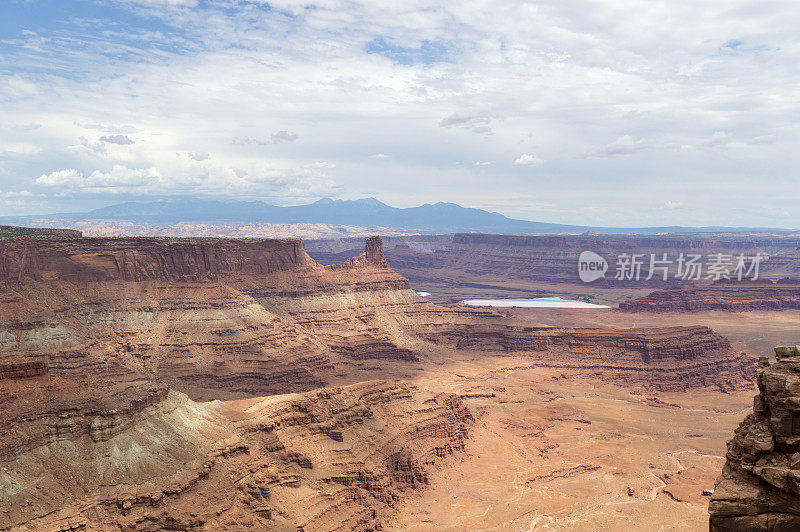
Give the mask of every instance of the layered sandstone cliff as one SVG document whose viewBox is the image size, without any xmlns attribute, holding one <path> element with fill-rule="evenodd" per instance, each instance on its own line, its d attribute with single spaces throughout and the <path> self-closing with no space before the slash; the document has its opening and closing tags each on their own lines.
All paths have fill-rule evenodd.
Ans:
<svg viewBox="0 0 800 532">
<path fill-rule="evenodd" d="M 580 282 L 577 275 L 577 258 L 582 251 L 589 250 L 602 255 L 609 263 L 612 273 L 606 280 L 595 281 L 594 285 L 616 287 L 623 285 L 656 286 L 677 286 L 693 284 L 675 278 L 677 264 L 670 266 L 670 277 L 666 282 L 655 279 L 622 281 L 609 279 L 613 274 L 614 265 L 621 254 L 643 254 L 647 260 L 652 253 L 658 258 L 665 254 L 674 261 L 679 253 L 744 255 L 751 256 L 761 252 L 767 259 L 761 264 L 761 277 L 775 278 L 800 275 L 800 256 L 796 253 L 800 246 L 800 238 L 769 235 L 677 234 L 651 236 L 635 234 L 513 236 L 507 235 L 455 234 L 452 245 L 445 252 L 459 256 L 458 268 L 464 269 L 468 263 L 474 271 L 489 270 L 497 266 L 505 266 L 515 277 L 552 282 Z"/>
<path fill-rule="evenodd" d="M 418 296 L 387 263 L 379 237 L 368 239 L 364 253 L 337 265 L 323 266 L 308 257 L 300 240 L 0 239 L 0 447 L 0 529 L 41 530 L 119 529 L 124 530 L 298 528 L 309 530 L 370 529 L 391 526 L 394 504 L 408 490 L 424 487 L 437 462 L 462 450 L 473 417 L 458 398 L 375 376 L 411 378 L 432 365 L 443 366 L 460 358 L 516 357 L 561 371 L 631 386 L 670 390 L 704 387 L 726 390 L 748 384 L 749 358 L 734 354 L 726 340 L 707 328 L 599 329 L 530 327 L 486 310 L 435 305 Z"/>
<path fill-rule="evenodd" d="M 0 238 L 0 359 L 19 356 L 45 359 L 52 374 L 68 378 L 111 380 L 117 383 L 154 381 L 186 393 L 195 400 L 224 399 L 301 391 L 325 385 L 336 375 L 346 375 L 367 360 L 383 360 L 403 376 L 410 364 L 431 356 L 451 358 L 454 351 L 528 354 L 543 364 L 581 368 L 580 372 L 668 387 L 714 386 L 726 389 L 746 383 L 748 359 L 732 354 L 728 345 L 710 331 L 697 329 L 613 330 L 534 328 L 516 325 L 491 311 L 437 306 L 418 296 L 386 262 L 379 237 L 368 239 L 365 252 L 339 265 L 323 266 L 308 258 L 301 241 L 112 239 L 49 240 Z M 449 355 L 433 346 L 451 349 Z"/>
<path fill-rule="evenodd" d="M 286 240 L 32 239 L 0 239 L 0 359 L 11 355 L 46 357 L 52 373 L 66 377 L 112 379 L 118 382 L 156 380 L 201 399 L 282 393 L 324 386 L 334 358 L 395 357 L 408 360 L 417 358 L 406 349 L 397 348 L 385 331 L 353 318 L 354 299 L 373 311 L 388 299 L 399 305 L 420 300 L 403 279 L 391 270 L 383 257 L 379 238 L 369 240 L 364 254 L 336 267 L 322 267 L 307 256 L 299 239 Z M 311 308 L 309 317 L 292 314 L 293 307 Z M 325 317 L 339 311 L 346 313 L 335 318 Z"/>
<path fill-rule="evenodd" d="M 52 239 L 4 238 L 0 242 L 0 283 L 22 283 L 28 280 L 84 282 L 113 281 L 191 281 L 215 279 L 224 274 L 240 274 L 261 275 L 273 272 L 301 268 L 313 262 L 304 251 L 303 243 L 300 239 L 266 240 L 200 239 L 106 238 Z"/>
<path fill-rule="evenodd" d="M 754 400 L 753 413 L 745 418 L 728 444 L 727 459 L 709 505 L 711 531 L 791 531 L 800 529 L 800 346 L 782 346 L 775 349 L 777 362 L 771 366 L 767 357 L 762 357 L 757 376 L 759 393 Z"/>
<path fill-rule="evenodd" d="M 312 392 L 232 402 L 194 403 L 182 394 L 168 391 L 142 403 L 74 404 L 47 414 L 3 419 L 42 437 L 37 442 L 7 444 L 14 433 L 0 433 L 0 530 L 268 530 L 376 530 L 392 519 L 395 503 L 405 492 L 426 486 L 432 466 L 452 453 L 462 452 L 473 419 L 457 396 L 428 393 L 399 382 L 373 381 L 346 387 L 324 388 Z M 44 387 L 60 385 L 62 395 L 70 395 L 64 384 L 51 379 L 38 382 Z M 35 389 L 17 389 L 28 401 Z M 13 399 L 3 405 L 16 406 L 23 401 Z"/>
<path fill-rule="evenodd" d="M 7 379 L 21 379 L 40 376 L 47 374 L 48 370 L 47 364 L 42 360 L 20 359 L 10 358 L 6 358 L 0 361 L 0 380 Z"/>
<path fill-rule="evenodd" d="M 792 309 L 800 309 L 800 280 L 786 278 L 775 282 L 768 281 L 718 282 L 710 285 L 657 290 L 643 297 L 620 303 L 619 309 L 626 312 L 686 312 L 710 310 L 719 310 L 739 312 L 754 311 L 776 311 Z"/>
<path fill-rule="evenodd" d="M 432 342 L 457 349 L 475 350 L 523 355 L 534 361 L 536 365 L 563 369 L 572 374 L 595 377 L 631 387 L 642 386 L 663 391 L 680 391 L 696 388 L 710 387 L 726 391 L 751 387 L 753 359 L 745 354 L 733 354 L 729 341 L 709 328 L 700 326 L 624 329 L 536 327 L 511 324 L 482 324 L 443 326 L 428 330 L 427 336 Z"/>
<path fill-rule="evenodd" d="M 386 257 L 395 269 L 405 277 L 417 283 L 435 283 L 441 293 L 469 282 L 476 288 L 508 288 L 509 281 L 516 280 L 527 283 L 574 284 L 585 286 L 578 277 L 577 258 L 582 251 L 589 250 L 601 254 L 610 264 L 612 278 L 617 257 L 623 253 L 644 254 L 646 261 L 652 253 L 659 259 L 665 252 L 674 262 L 679 253 L 745 255 L 764 254 L 768 259 L 762 262 L 760 272 L 762 278 L 800 277 L 800 239 L 794 236 L 747 234 L 677 234 L 659 235 L 619 234 L 549 235 L 501 235 L 468 233 L 446 237 L 437 235 L 399 237 L 387 239 Z M 326 265 L 347 259 L 359 245 L 354 239 L 342 239 L 337 241 L 325 240 L 308 242 L 307 247 L 312 257 Z M 656 279 L 634 281 L 598 280 L 591 284 L 592 288 L 647 287 L 659 288 L 695 284 L 674 278 L 676 265 L 672 265 L 670 278 L 666 282 Z"/>
</svg>

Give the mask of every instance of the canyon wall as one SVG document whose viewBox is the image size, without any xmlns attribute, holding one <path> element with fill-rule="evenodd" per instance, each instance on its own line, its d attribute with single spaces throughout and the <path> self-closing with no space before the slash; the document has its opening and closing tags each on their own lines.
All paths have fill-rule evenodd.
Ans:
<svg viewBox="0 0 800 532">
<path fill-rule="evenodd" d="M 686 312 L 710 310 L 720 310 L 736 312 L 757 311 L 776 311 L 792 309 L 800 309 L 800 280 L 783 279 L 776 282 L 766 281 L 719 282 L 704 286 L 686 287 L 655 291 L 643 297 L 620 303 L 619 309 L 626 312 Z"/>
<path fill-rule="evenodd" d="M 624 251 L 629 253 L 641 250 L 659 250 L 681 252 L 702 252 L 753 253 L 759 251 L 773 251 L 800 248 L 800 238 L 772 236 L 716 234 L 669 234 L 652 236 L 636 234 L 535 235 L 527 236 L 480 234 L 476 233 L 458 233 L 453 236 L 453 245 L 460 245 L 493 248 L 526 248 L 544 250 L 573 251 L 579 252 L 587 249 Z"/>
<path fill-rule="evenodd" d="M 710 528 L 712 532 L 735 531 L 739 532 L 774 531 L 790 531 L 800 529 L 800 346 L 782 346 L 775 349 L 777 362 L 771 366 L 768 357 L 761 357 L 757 378 L 759 393 L 754 399 L 753 412 L 746 417 L 728 443 L 727 459 L 712 496 L 709 508 L 710 516 Z"/>
<path fill-rule="evenodd" d="M 368 239 L 364 252 L 338 265 L 322 266 L 306 255 L 302 241 L 110 239 L 51 240 L 0 239 L 0 357 L 26 357 L 45 360 L 52 374 L 71 378 L 111 380 L 120 386 L 129 382 L 157 382 L 186 393 L 194 400 L 223 399 L 303 391 L 322 386 L 372 360 L 384 360 L 383 371 L 404 375 L 425 358 L 444 356 L 439 348 L 498 354 L 524 353 L 545 363 L 599 375 L 612 373 L 620 380 L 632 378 L 643 385 L 674 387 L 679 384 L 730 387 L 746 382 L 745 361 L 710 332 L 696 329 L 630 330 L 553 329 L 517 326 L 492 311 L 434 305 L 411 290 L 408 281 L 389 268 L 379 237 Z M 695 377 L 687 381 L 683 376 L 694 371 Z"/>
<path fill-rule="evenodd" d="M 0 425 L 0 528 L 59 530 L 100 529 L 111 524 L 121 530 L 268 528 L 323 530 L 392 527 L 395 503 L 409 491 L 424 487 L 437 464 L 462 450 L 474 419 L 457 396 L 426 391 L 405 383 L 434 365 L 493 357 L 513 357 L 561 372 L 650 390 L 731 389 L 749 385 L 750 358 L 732 353 L 728 341 L 707 328 L 601 329 L 531 327 L 487 310 L 436 305 L 419 296 L 387 263 L 380 238 L 369 238 L 362 254 L 326 267 L 309 258 L 301 240 L 8 239 L 0 240 Z"/>
<path fill-rule="evenodd" d="M 427 338 L 435 343 L 457 349 L 514 354 L 530 358 L 535 365 L 562 369 L 569 375 L 588 376 L 630 387 L 643 387 L 663 391 L 684 391 L 695 388 L 711 387 L 724 391 L 749 388 L 752 384 L 753 360 L 749 355 L 732 353 L 729 341 L 709 328 L 700 326 L 627 329 L 604 329 L 537 327 L 508 324 L 472 324 L 440 327 L 427 333 Z"/>
<path fill-rule="evenodd" d="M 651 236 L 633 234 L 533 235 L 524 236 L 460 233 L 448 238 L 441 236 L 396 237 L 387 239 L 386 258 L 400 274 L 416 283 L 438 283 L 440 290 L 446 290 L 450 283 L 507 284 L 514 280 L 551 284 L 582 284 L 577 273 L 577 258 L 582 251 L 591 250 L 607 259 L 613 276 L 617 256 L 623 253 L 636 253 L 660 255 L 667 252 L 674 260 L 679 253 L 748 255 L 763 253 L 769 257 L 761 266 L 760 276 L 774 280 L 785 277 L 800 278 L 800 238 L 793 236 L 746 234 L 678 234 Z M 310 241 L 306 246 L 314 259 L 326 264 L 340 262 L 350 256 L 358 245 L 351 239 Z M 592 289 L 614 288 L 622 286 L 662 288 L 694 284 L 671 277 L 666 281 L 654 279 L 617 281 L 608 279 L 591 282 Z"/>
<path fill-rule="evenodd" d="M 305 390 L 326 384 L 324 373 L 332 368 L 331 357 L 397 356 L 406 359 L 416 359 L 408 350 L 396 349 L 385 333 L 360 321 L 354 327 L 348 314 L 333 332 L 327 326 L 329 343 L 286 310 L 294 304 L 329 305 L 336 309 L 348 309 L 346 298 L 361 299 L 372 308 L 388 297 L 397 306 L 420 299 L 388 266 L 382 254 L 380 238 L 370 239 L 363 254 L 335 267 L 322 267 L 307 256 L 299 239 L 282 240 L 28 239 L 0 238 L 0 356 L 46 357 L 53 374 L 78 378 L 96 377 L 121 382 L 156 379 L 199 399 L 268 394 Z"/>
<path fill-rule="evenodd" d="M 10 418 L 8 411 L 0 415 L 16 429 L 43 436 L 36 445 L 0 446 L 0 530 L 188 530 L 192 529 L 377 530 L 392 522 L 395 503 L 405 493 L 426 486 L 432 467 L 451 454 L 462 452 L 473 419 L 457 396 L 427 393 L 399 382 L 373 381 L 345 387 L 324 388 L 308 393 L 240 401 L 199 404 L 176 392 L 163 392 L 157 399 L 127 406 L 122 403 L 82 404 L 36 416 Z M 38 381 L 69 394 L 57 377 Z M 30 400 L 36 396 L 33 389 L 16 389 Z M 0 439 L 4 444 L 11 436 L 5 430 Z"/>
<path fill-rule="evenodd" d="M 5 379 L 20 379 L 41 376 L 48 373 L 48 368 L 46 363 L 41 360 L 32 360 L 8 358 L 0 361 L 0 380 Z"/>
<path fill-rule="evenodd" d="M 466 234 L 456 234 L 446 253 L 454 253 L 477 268 L 486 263 L 487 269 L 505 266 L 515 276 L 551 282 L 580 282 L 577 275 L 577 258 L 582 251 L 589 250 L 599 254 L 608 260 L 611 275 L 606 279 L 592 283 L 611 286 L 666 286 L 692 284 L 670 277 L 667 281 L 655 280 L 612 280 L 617 257 L 624 253 L 643 253 L 649 261 L 649 254 L 656 254 L 659 259 L 665 252 L 674 260 L 679 253 L 694 253 L 704 255 L 719 253 L 734 255 L 743 254 L 750 256 L 760 252 L 770 257 L 762 263 L 761 277 L 777 278 L 787 276 L 800 277 L 800 239 L 794 237 L 743 235 L 667 235 L 649 236 L 630 234 L 612 235 L 522 236 Z M 670 268 L 673 275 L 676 266 Z"/>
<path fill-rule="evenodd" d="M 214 279 L 223 274 L 261 275 L 273 272 L 300 268 L 312 262 L 305 252 L 302 241 L 298 239 L 268 240 L 247 240 L 213 239 L 206 240 L 137 238 L 117 239 L 111 238 L 48 239 L 4 238 L 0 240 L 0 283 L 23 283 L 26 279 L 52 281 L 89 282 L 121 280 L 119 281 L 185 281 Z"/>
</svg>

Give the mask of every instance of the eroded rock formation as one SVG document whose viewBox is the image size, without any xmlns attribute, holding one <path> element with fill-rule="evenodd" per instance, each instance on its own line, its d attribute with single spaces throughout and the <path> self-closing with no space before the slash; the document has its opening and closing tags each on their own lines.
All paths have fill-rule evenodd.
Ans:
<svg viewBox="0 0 800 532">
<path fill-rule="evenodd" d="M 516 325 L 493 312 L 462 307 L 441 307 L 422 299 L 386 262 L 379 237 L 368 239 L 365 252 L 339 265 L 321 266 L 305 253 L 302 240 L 16 239 L 0 239 L 0 359 L 10 356 L 46 358 L 51 374 L 70 378 L 112 380 L 116 383 L 155 381 L 188 394 L 194 400 L 225 399 L 301 391 L 325 385 L 333 374 L 373 358 L 403 365 L 423 360 L 434 346 L 475 352 L 524 353 L 546 364 L 669 389 L 703 386 L 729 388 L 746 383 L 747 357 L 733 356 L 726 341 L 705 328 L 607 330 L 547 328 Z"/>
<path fill-rule="evenodd" d="M 752 311 L 777 311 L 791 309 L 800 309 L 800 280 L 786 278 L 775 282 L 768 281 L 718 282 L 710 285 L 667 289 L 654 291 L 646 296 L 629 301 L 620 303 L 619 309 L 626 312 L 687 312 L 709 310 L 719 310 L 739 312 Z"/>
<path fill-rule="evenodd" d="M 507 324 L 471 324 L 436 328 L 428 337 L 431 341 L 455 348 L 521 354 L 531 357 L 538 365 L 565 369 L 575 374 L 597 377 L 629 386 L 644 386 L 663 391 L 678 391 L 694 388 L 711 387 L 727 391 L 751 386 L 753 359 L 745 354 L 736 355 L 732 353 L 729 341 L 709 328 L 700 326 L 627 329 L 604 329 L 536 327 Z"/>
<path fill-rule="evenodd" d="M 307 393 L 239 401 L 198 404 L 179 393 L 162 391 L 138 402 L 66 403 L 56 410 L 35 414 L 2 412 L 4 427 L 10 422 L 27 434 L 39 434 L 38 441 L 9 441 L 9 432 L 2 433 L 0 451 L 0 529 L 27 530 L 246 530 L 263 529 L 308 530 L 375 530 L 391 519 L 394 505 L 403 492 L 426 486 L 432 464 L 462 450 L 473 418 L 457 396 L 427 393 L 399 382 L 373 381 L 345 387 L 325 388 Z M 65 383 L 46 376 L 39 384 L 70 395 Z M 22 394 L 37 394 L 34 389 L 16 388 Z"/>
<path fill-rule="evenodd" d="M 438 306 L 418 296 L 386 262 L 379 237 L 368 240 L 364 253 L 339 265 L 322 266 L 307 256 L 301 240 L 13 239 L 0 239 L 0 430 L 0 528 L 62 530 L 115 528 L 125 530 L 265 528 L 302 526 L 309 530 L 374 529 L 391 524 L 393 506 L 405 490 L 426 486 L 433 464 L 462 449 L 473 417 L 456 396 L 429 392 L 400 381 L 371 379 L 425 371 L 425 364 L 445 364 L 459 357 L 513 356 L 576 374 L 656 389 L 731 388 L 747 384 L 748 358 L 733 354 L 727 340 L 703 327 L 618 330 L 528 327 L 486 310 Z"/>
<path fill-rule="evenodd" d="M 771 366 L 767 357 L 761 357 L 757 378 L 759 393 L 754 400 L 753 413 L 745 418 L 728 444 L 727 459 L 710 503 L 710 528 L 712 532 L 733 531 L 800 531 L 800 346 L 780 346 L 775 349 L 777 362 Z"/>
<path fill-rule="evenodd" d="M 631 234 L 538 235 L 526 236 L 461 233 L 448 238 L 437 235 L 412 236 L 389 238 L 385 251 L 387 259 L 399 273 L 417 283 L 436 283 L 440 290 L 447 290 L 448 284 L 457 281 L 461 287 L 466 283 L 473 283 L 475 288 L 508 288 L 508 283 L 498 282 L 497 272 L 502 272 L 502 280 L 516 279 L 534 283 L 583 285 L 577 274 L 577 258 L 582 251 L 591 250 L 605 257 L 609 262 L 612 278 L 616 259 L 622 253 L 642 253 L 648 261 L 651 253 L 659 257 L 666 252 L 673 261 L 679 253 L 694 253 L 703 255 L 722 253 L 736 256 L 741 253 L 750 256 L 760 252 L 770 257 L 761 264 L 760 275 L 764 278 L 800 277 L 800 240 L 795 236 L 732 234 L 690 234 L 649 235 Z M 355 239 L 309 241 L 307 248 L 312 257 L 325 264 L 339 263 L 349 258 L 361 244 Z M 660 288 L 693 284 L 673 279 L 675 265 L 667 282 L 656 279 L 634 281 L 598 280 L 591 284 L 594 289 L 633 286 Z"/>
<path fill-rule="evenodd" d="M 23 283 L 27 280 L 65 281 L 81 283 L 105 281 L 197 281 L 217 279 L 220 275 L 231 274 L 259 275 L 301 268 L 312 261 L 304 251 L 302 239 L 261 240 L 210 239 L 206 240 L 85 238 L 75 239 L 46 239 L 0 238 L 0 283 Z"/>
<path fill-rule="evenodd" d="M 333 358 L 380 358 L 417 359 L 408 348 L 398 348 L 388 333 L 369 323 L 383 318 L 380 309 L 391 303 L 396 309 L 420 300 L 405 280 L 387 267 L 378 238 L 370 240 L 365 253 L 338 267 L 322 267 L 307 256 L 301 240 L 170 240 L 148 239 L 0 239 L 0 358 L 11 353 L 27 356 L 46 356 L 53 374 L 75 378 L 101 378 L 120 382 L 156 379 L 199 399 L 283 393 L 323 386 Z"/>
<path fill-rule="evenodd" d="M 577 282 L 577 257 L 583 250 L 591 250 L 605 257 L 613 271 L 615 260 L 622 253 L 642 253 L 648 258 L 651 253 L 659 257 L 665 252 L 674 260 L 679 253 L 695 253 L 703 255 L 718 253 L 754 255 L 760 251 L 770 258 L 762 263 L 761 275 L 770 277 L 796 275 L 800 268 L 797 251 L 800 246 L 800 239 L 793 236 L 729 235 L 721 234 L 673 234 L 652 236 L 636 234 L 610 234 L 519 236 L 508 235 L 456 234 L 446 253 L 460 255 L 461 268 L 472 262 L 471 268 L 478 269 L 482 263 L 489 272 L 495 266 L 503 265 L 517 277 L 558 282 Z M 653 286 L 655 279 L 642 281 L 595 281 L 615 286 L 622 284 Z M 687 284 L 670 278 L 666 284 Z"/>
<path fill-rule="evenodd" d="M 34 377 L 45 375 L 48 371 L 47 365 L 44 361 L 40 360 L 6 358 L 0 361 L 0 380 L 5 379 L 18 379 Z"/>
</svg>

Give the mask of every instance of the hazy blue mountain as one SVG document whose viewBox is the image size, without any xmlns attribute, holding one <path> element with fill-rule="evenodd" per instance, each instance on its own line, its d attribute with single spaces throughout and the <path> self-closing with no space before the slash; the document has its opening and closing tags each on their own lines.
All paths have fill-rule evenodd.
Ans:
<svg viewBox="0 0 800 532">
<path fill-rule="evenodd" d="M 430 233 L 476 232 L 508 234 L 553 233 L 578 233 L 591 230 L 602 233 L 636 232 L 646 234 L 674 232 L 787 231 L 767 228 L 721 227 L 678 227 L 621 228 L 569 225 L 512 219 L 499 213 L 442 202 L 409 208 L 394 208 L 373 198 L 353 200 L 338 200 L 324 198 L 310 204 L 285 207 L 270 205 L 260 201 L 225 201 L 190 198 L 177 198 L 145 202 L 127 202 L 93 210 L 87 213 L 60 214 L 52 216 L 75 221 L 113 220 L 155 225 L 173 224 L 179 222 L 219 222 L 308 223 L 399 228 Z M 24 218 L 2 216 L 1 221 L 12 224 Z"/>
<path fill-rule="evenodd" d="M 394 208 L 373 198 L 353 200 L 337 200 L 325 198 L 306 205 L 279 207 L 257 201 L 251 202 L 187 199 L 163 200 L 145 203 L 130 202 L 94 210 L 82 215 L 82 219 L 128 220 L 152 223 L 173 223 L 181 221 L 213 221 L 291 223 L 324 223 L 344 225 L 393 227 L 431 232 L 481 231 L 486 232 L 568 232 L 585 229 L 579 226 L 572 226 L 511 219 L 498 213 L 471 208 L 465 208 L 453 203 L 426 204 L 411 208 Z"/>
</svg>

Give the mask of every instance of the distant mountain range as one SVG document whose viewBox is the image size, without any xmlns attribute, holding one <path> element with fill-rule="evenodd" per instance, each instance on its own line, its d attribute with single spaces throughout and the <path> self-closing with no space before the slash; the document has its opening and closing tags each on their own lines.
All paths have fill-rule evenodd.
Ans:
<svg viewBox="0 0 800 532">
<path fill-rule="evenodd" d="M 124 221 L 137 224 L 166 225 L 182 222 L 203 223 L 265 223 L 288 224 L 306 223 L 393 228 L 429 233 L 477 232 L 504 234 L 561 233 L 579 233 L 590 231 L 601 233 L 622 233 L 633 232 L 645 234 L 693 232 L 736 232 L 755 231 L 790 232 L 782 229 L 735 227 L 682 227 L 678 226 L 634 228 L 622 228 L 570 225 L 513 219 L 499 213 L 442 202 L 409 208 L 394 208 L 373 198 L 353 200 L 338 200 L 324 198 L 311 204 L 285 207 L 270 205 L 260 201 L 223 201 L 188 198 L 180 198 L 147 202 L 126 202 L 82 213 L 72 213 L 43 216 L 13 217 L 0 217 L 0 223 L 27 225 L 34 219 L 56 219 L 67 223 L 88 222 L 93 220 Z"/>
</svg>

